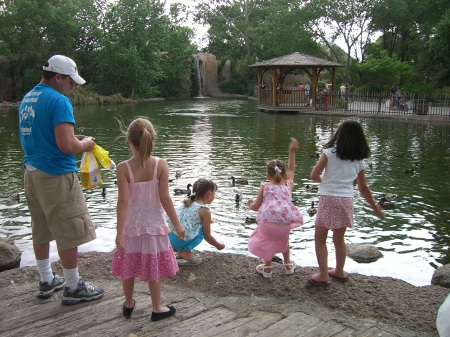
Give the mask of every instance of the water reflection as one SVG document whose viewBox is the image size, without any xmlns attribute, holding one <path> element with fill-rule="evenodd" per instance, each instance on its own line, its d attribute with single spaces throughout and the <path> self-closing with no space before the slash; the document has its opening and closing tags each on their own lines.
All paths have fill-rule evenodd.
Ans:
<svg viewBox="0 0 450 337">
<path fill-rule="evenodd" d="M 344 118 L 295 114 L 277 115 L 257 112 L 254 101 L 227 99 L 183 100 L 104 108 L 94 107 L 76 108 L 76 119 L 81 133 L 94 136 L 99 144 L 108 150 L 116 163 L 129 158 L 130 152 L 124 141 L 116 139 L 119 134 L 117 123 L 113 117 L 123 119 L 126 123 L 139 114 L 148 116 L 157 128 L 158 134 L 155 155 L 167 159 L 174 181 L 169 184 L 170 190 L 181 188 L 201 177 L 206 177 L 215 181 L 219 187 L 215 200 L 211 206 L 214 222 L 212 228 L 217 238 L 226 244 L 225 251 L 247 254 L 247 239 L 257 224 L 245 222 L 246 217 L 256 215 L 246 207 L 246 200 L 256 195 L 261 181 L 265 179 L 265 161 L 276 158 L 287 160 L 287 147 L 291 136 L 298 138 L 300 147 L 297 156 L 297 169 L 293 196 L 305 219 L 305 225 L 293 231 L 291 238 L 292 254 L 297 264 L 305 266 L 317 266 L 314 250 L 314 218 L 305 213 L 312 201 L 317 202 L 317 194 L 307 189 L 306 185 L 314 186 L 309 178 L 310 171 L 317 159 L 316 155 Z M 377 198 L 384 193 L 395 193 L 399 195 L 394 210 L 388 210 L 386 219 L 381 221 L 374 217 L 362 198 L 355 194 L 355 228 L 347 232 L 346 239 L 348 243 L 376 245 L 383 253 L 385 257 L 371 264 L 359 264 L 348 258 L 346 268 L 348 272 L 395 277 L 417 285 L 429 284 L 435 266 L 450 262 L 450 219 L 448 201 L 450 183 L 446 176 L 450 167 L 450 154 L 448 142 L 450 134 L 450 123 L 407 122 L 364 118 L 358 120 L 363 124 L 373 153 L 370 159 L 373 166 L 366 171 L 367 180 Z M 23 191 L 22 153 L 17 132 L 16 111 L 2 111 L 0 113 L 0 236 L 12 237 L 23 252 L 22 265 L 35 265 L 31 246 L 30 221 L 27 208 L 23 199 L 18 202 L 8 198 L 11 194 Z M 102 195 L 102 189 L 85 190 L 86 199 L 97 228 L 98 239 L 81 247 L 81 251 L 109 251 L 114 248 L 115 226 L 115 207 L 117 196 L 114 173 L 104 169 L 102 173 L 106 195 Z M 247 179 L 250 184 L 232 186 L 230 176 Z M 330 266 L 335 262 L 330 237 Z M 174 204 L 181 202 L 183 196 L 173 195 Z M 205 242 L 198 249 L 215 250 Z M 236 204 L 235 194 L 242 194 L 243 200 Z M 414 169 L 406 174 L 405 169 Z M 182 175 L 175 177 L 177 170 Z"/>
</svg>

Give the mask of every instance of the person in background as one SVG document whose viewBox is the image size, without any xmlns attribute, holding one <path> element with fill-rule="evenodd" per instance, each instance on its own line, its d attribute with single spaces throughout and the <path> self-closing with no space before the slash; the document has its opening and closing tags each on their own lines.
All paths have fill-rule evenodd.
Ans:
<svg viewBox="0 0 450 337">
<path fill-rule="evenodd" d="M 248 245 L 249 252 L 263 259 L 266 262 L 257 266 L 255 270 L 265 278 L 272 278 L 272 258 L 277 253 L 283 253 L 285 274 L 290 275 L 294 274 L 296 265 L 290 258 L 289 236 L 291 229 L 296 228 L 303 225 L 303 217 L 292 202 L 292 191 L 294 182 L 295 168 L 295 153 L 298 148 L 298 143 L 295 138 L 291 138 L 289 149 L 289 159 L 287 171 L 283 161 L 279 160 L 272 160 L 267 163 L 267 171 L 266 176 L 269 182 L 262 182 L 256 200 L 249 199 L 247 203 L 250 209 L 257 212 L 257 221 L 258 225 L 249 238 Z"/>
<path fill-rule="evenodd" d="M 168 217 L 167 221 L 172 231 L 169 235 L 170 242 L 174 250 L 178 252 L 178 265 L 197 265 L 202 263 L 201 257 L 193 255 L 192 250 L 201 243 L 204 239 L 210 244 L 219 250 L 225 249 L 225 245 L 217 241 L 211 233 L 211 227 L 212 219 L 210 210 L 206 205 L 211 203 L 215 198 L 215 193 L 217 190 L 217 185 L 211 180 L 200 178 L 193 184 L 193 191 L 176 210 L 177 215 L 185 230 L 185 235 L 184 239 L 178 239 L 176 229 Z"/>
<path fill-rule="evenodd" d="M 390 105 L 390 109 L 393 109 L 394 107 L 395 102 L 396 98 L 396 94 L 398 90 L 398 86 L 397 88 L 396 84 L 392 84 L 392 85 L 389 90 L 389 92 L 391 96 Z"/>
<path fill-rule="evenodd" d="M 355 89 L 355 86 L 351 83 L 349 83 L 348 92 L 348 94 L 349 102 L 353 102 L 353 97 Z"/>
<path fill-rule="evenodd" d="M 339 95 L 340 99 L 345 100 L 346 93 L 347 89 L 345 83 L 342 83 L 341 87 L 340 85 L 340 90 Z"/>
<path fill-rule="evenodd" d="M 176 228 L 179 239 L 184 238 L 185 232 L 183 227 L 179 221 L 169 193 L 169 169 L 166 160 L 152 156 L 156 135 L 152 124 L 146 117 L 140 117 L 131 122 L 127 129 L 119 122 L 122 133 L 126 138 L 132 152 L 131 158 L 117 165 L 117 181 L 118 189 L 116 250 L 113 257 L 112 266 L 112 275 L 122 279 L 125 302 L 122 307 L 123 317 L 130 318 L 136 303 L 133 297 L 135 278 L 147 281 L 152 303 L 151 321 L 157 321 L 172 316 L 176 311 L 175 306 L 161 306 L 161 277 L 174 277 L 179 269 L 167 235 L 170 231 L 164 216 L 164 210 Z"/>
<path fill-rule="evenodd" d="M 103 289 L 95 287 L 80 277 L 78 269 L 78 246 L 96 239 L 95 229 L 77 175 L 76 153 L 91 151 L 95 144 L 91 137 L 74 135 L 75 120 L 71 101 L 64 95 L 78 85 L 84 84 L 85 80 L 79 75 L 75 62 L 65 55 L 54 55 L 43 65 L 43 73 L 40 83 L 25 95 L 19 107 L 19 125 L 20 139 L 24 154 L 24 180 L 25 194 L 31 217 L 33 247 L 40 279 L 38 297 L 46 299 L 53 296 L 53 292 L 64 288 L 62 303 L 68 305 L 100 299 L 104 293 Z M 55 240 L 63 268 L 64 278 L 52 272 L 49 257 L 50 243 Z"/>
<path fill-rule="evenodd" d="M 356 121 L 347 120 L 340 125 L 335 133 L 324 147 L 323 153 L 309 175 L 313 181 L 320 183 L 318 192 L 319 200 L 315 224 L 315 248 L 320 272 L 311 276 L 309 280 L 310 284 L 316 286 L 328 286 L 330 276 L 340 282 L 345 282 L 349 279 L 344 271 L 346 256 L 346 249 L 344 237 L 347 228 L 353 228 L 353 183 L 356 178 L 360 194 L 367 202 L 377 217 L 384 218 L 380 205 L 376 205 L 365 179 L 365 173 L 366 165 L 364 160 L 370 156 L 370 150 L 362 126 Z M 329 229 L 333 231 L 333 242 L 335 247 L 336 265 L 334 269 L 328 270 L 328 253 L 326 242 Z"/>
<path fill-rule="evenodd" d="M 305 97 L 307 104 L 308 107 L 310 104 L 310 97 L 309 99 L 311 87 L 309 82 L 306 82 L 305 85 Z"/>
</svg>

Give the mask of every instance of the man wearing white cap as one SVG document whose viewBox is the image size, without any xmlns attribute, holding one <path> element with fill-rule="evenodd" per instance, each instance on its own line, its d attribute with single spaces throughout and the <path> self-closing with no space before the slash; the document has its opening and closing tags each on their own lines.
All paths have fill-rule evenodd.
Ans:
<svg viewBox="0 0 450 337">
<path fill-rule="evenodd" d="M 75 62 L 68 57 L 61 55 L 54 55 L 43 65 L 43 74 L 40 83 L 24 96 L 19 108 L 19 127 L 21 144 L 24 151 L 24 183 L 26 199 L 31 216 L 33 246 L 40 278 L 38 296 L 43 299 L 53 297 L 53 292 L 65 287 L 61 303 L 68 305 L 99 299 L 103 296 L 104 291 L 83 280 L 78 274 L 78 246 L 96 239 L 95 229 L 77 176 L 76 153 L 91 151 L 95 144 L 91 137 L 75 136 L 74 131 L 75 121 L 71 102 L 64 94 L 74 88 L 75 84 L 84 84 L 85 80 L 79 75 Z M 49 258 L 50 244 L 54 239 L 63 266 L 64 278 L 52 272 Z"/>
</svg>

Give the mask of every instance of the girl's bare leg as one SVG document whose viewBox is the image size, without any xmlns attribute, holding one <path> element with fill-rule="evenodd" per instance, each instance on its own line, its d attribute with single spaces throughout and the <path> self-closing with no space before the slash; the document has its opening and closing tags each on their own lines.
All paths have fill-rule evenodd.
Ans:
<svg viewBox="0 0 450 337">
<path fill-rule="evenodd" d="M 328 267 L 328 252 L 326 244 L 327 237 L 328 233 L 328 229 L 324 227 L 320 226 L 315 226 L 315 247 L 316 255 L 318 262 L 320 273 L 312 275 L 312 278 L 317 281 L 325 282 L 329 282 Z"/>
<path fill-rule="evenodd" d="M 287 265 L 285 264 L 289 264 L 291 263 L 290 256 L 290 246 L 288 241 L 288 245 L 287 250 L 285 253 L 282 253 L 283 257 L 284 264 Z M 286 269 L 289 270 L 293 267 L 291 266 L 285 266 Z"/>
<path fill-rule="evenodd" d="M 157 281 L 149 281 L 149 288 L 152 304 L 152 312 L 156 313 L 160 313 L 169 311 L 170 310 L 168 307 L 164 306 L 161 305 L 161 281 L 159 280 Z"/>
<path fill-rule="evenodd" d="M 124 280 L 123 281 L 123 289 L 125 297 L 125 306 L 128 308 L 133 308 L 134 306 L 133 294 L 134 290 L 134 278 L 130 278 L 132 279 Z"/>
<path fill-rule="evenodd" d="M 338 229 L 334 229 L 333 232 L 333 242 L 335 247 L 336 265 L 334 273 L 337 277 L 345 278 L 346 276 L 344 271 L 344 267 L 346 259 L 346 247 L 344 237 L 346 230 L 346 228 L 340 228 Z"/>
<path fill-rule="evenodd" d="M 193 255 L 192 251 L 189 251 L 185 249 L 183 249 L 178 253 L 178 257 L 179 257 L 186 260 L 190 261 L 194 259 L 194 255 Z"/>
</svg>

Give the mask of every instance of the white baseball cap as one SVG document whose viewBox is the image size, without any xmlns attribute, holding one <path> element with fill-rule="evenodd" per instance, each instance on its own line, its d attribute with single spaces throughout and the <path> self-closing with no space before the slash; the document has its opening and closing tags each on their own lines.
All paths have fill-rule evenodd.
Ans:
<svg viewBox="0 0 450 337">
<path fill-rule="evenodd" d="M 43 70 L 49 71 L 61 74 L 70 76 L 76 83 L 81 85 L 87 82 L 80 76 L 79 76 L 76 64 L 72 59 L 66 56 L 62 55 L 53 55 L 47 62 L 43 67 Z"/>
</svg>

